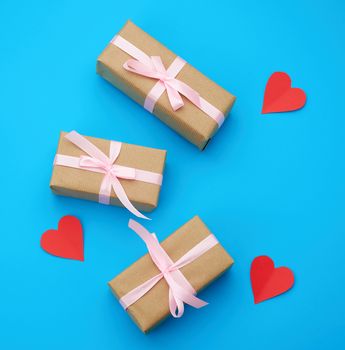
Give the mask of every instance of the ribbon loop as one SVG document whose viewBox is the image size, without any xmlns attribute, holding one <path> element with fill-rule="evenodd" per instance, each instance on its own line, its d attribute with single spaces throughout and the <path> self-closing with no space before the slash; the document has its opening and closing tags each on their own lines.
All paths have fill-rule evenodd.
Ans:
<svg viewBox="0 0 345 350">
<path fill-rule="evenodd" d="M 126 309 L 133 304 L 143 296 L 159 282 L 163 277 L 169 287 L 169 308 L 172 316 L 178 318 L 182 316 L 184 312 L 184 303 L 196 308 L 201 308 L 208 304 L 195 296 L 196 292 L 192 286 L 179 269 L 180 268 L 192 262 L 207 251 L 217 244 L 218 242 L 214 236 L 210 235 L 198 244 L 178 260 L 174 263 L 160 244 L 155 234 L 151 234 L 147 229 L 134 220 L 130 219 L 128 225 L 133 231 L 137 233 L 147 246 L 151 259 L 160 271 L 160 273 L 150 279 L 129 292 L 120 299 L 121 305 Z"/>
</svg>

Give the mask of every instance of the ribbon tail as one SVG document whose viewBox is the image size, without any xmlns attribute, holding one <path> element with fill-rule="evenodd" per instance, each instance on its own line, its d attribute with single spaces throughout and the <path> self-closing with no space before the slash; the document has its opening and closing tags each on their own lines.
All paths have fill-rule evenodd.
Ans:
<svg viewBox="0 0 345 350">
<path fill-rule="evenodd" d="M 208 305 L 208 303 L 197 297 L 194 294 L 187 291 L 183 288 L 178 285 L 175 284 L 172 289 L 175 299 L 178 300 L 180 299 L 182 302 L 187 304 L 193 307 L 198 309 Z"/>
<path fill-rule="evenodd" d="M 146 245 L 152 260 L 161 271 L 166 269 L 172 263 L 166 253 L 160 245 L 158 239 L 154 233 L 151 234 L 146 228 L 139 223 L 130 218 L 128 226 L 143 240 Z"/>
<path fill-rule="evenodd" d="M 71 132 L 65 135 L 65 138 L 69 140 L 71 142 L 76 146 L 81 149 L 86 153 L 93 158 L 95 158 L 104 163 L 108 163 L 109 159 L 105 154 L 86 138 L 79 134 L 75 131 L 71 131 Z"/>
<path fill-rule="evenodd" d="M 169 86 L 170 84 L 172 88 L 173 89 L 177 91 L 184 96 L 189 100 L 195 105 L 200 108 L 201 104 L 200 97 L 199 93 L 185 83 L 177 79 L 168 82 Z"/>
<path fill-rule="evenodd" d="M 180 300 L 185 303 L 195 308 L 200 308 L 206 306 L 208 303 L 202 300 L 195 296 L 192 287 L 189 288 L 185 287 L 179 283 L 171 273 L 169 275 L 165 276 L 165 278 L 174 296 L 175 300 Z"/>
<path fill-rule="evenodd" d="M 175 297 L 170 287 L 169 290 L 169 307 L 171 315 L 175 318 L 181 318 L 184 313 L 184 302 L 179 299 Z"/>
<path fill-rule="evenodd" d="M 134 215 L 140 218 L 141 218 L 149 220 L 151 219 L 147 217 L 138 211 L 133 205 L 128 198 L 120 182 L 116 177 L 112 177 L 111 179 L 111 183 L 115 193 L 117 196 L 119 200 L 123 205 L 126 208 Z"/>
<path fill-rule="evenodd" d="M 99 193 L 99 203 L 107 205 L 109 205 L 110 201 L 111 191 L 111 184 L 112 186 L 111 178 L 109 174 L 106 174 L 104 177 L 103 181 L 102 181 Z"/>
<path fill-rule="evenodd" d="M 168 97 L 171 105 L 174 111 L 176 111 L 184 105 L 184 103 L 178 91 L 173 88 L 168 84 L 165 84 Z"/>
</svg>

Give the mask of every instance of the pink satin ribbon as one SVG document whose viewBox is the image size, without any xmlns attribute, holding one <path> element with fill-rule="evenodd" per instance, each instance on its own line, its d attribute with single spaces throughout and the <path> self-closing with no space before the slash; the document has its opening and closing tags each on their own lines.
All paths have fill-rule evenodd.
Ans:
<svg viewBox="0 0 345 350">
<path fill-rule="evenodd" d="M 184 105 L 181 95 L 185 97 L 210 117 L 215 120 L 220 128 L 224 120 L 224 114 L 214 106 L 200 96 L 198 92 L 193 89 L 187 84 L 176 78 L 177 75 L 182 69 L 186 63 L 183 59 L 177 56 L 167 69 L 164 66 L 160 56 L 151 56 L 151 57 L 119 35 L 117 35 L 110 42 L 134 58 L 126 61 L 123 66 L 127 70 L 133 73 L 158 80 L 147 96 L 144 103 L 144 108 L 152 113 L 156 103 L 166 89 L 171 106 L 175 112 Z"/>
<path fill-rule="evenodd" d="M 155 233 L 150 234 L 144 227 L 134 220 L 129 220 L 129 227 L 139 235 L 145 243 L 148 249 L 150 255 L 154 263 L 161 272 L 129 292 L 120 299 L 120 303 L 125 310 L 143 296 L 159 282 L 163 277 L 169 286 L 169 308 L 173 317 L 178 318 L 182 316 L 184 312 L 184 303 L 192 306 L 196 308 L 200 308 L 208 304 L 195 296 L 196 292 L 192 286 L 179 269 L 195 260 L 216 245 L 218 242 L 214 235 L 211 234 L 195 246 L 174 263 L 159 243 Z"/>
<path fill-rule="evenodd" d="M 59 154 L 55 156 L 54 164 L 57 165 L 70 167 L 105 174 L 101 185 L 99 195 L 99 202 L 103 204 L 110 204 L 111 191 L 112 187 L 119 200 L 131 213 L 140 218 L 149 219 L 137 210 L 130 201 L 119 179 L 135 180 L 142 181 L 158 185 L 162 185 L 162 175 L 157 173 L 114 164 L 120 153 L 122 144 L 120 142 L 110 141 L 110 147 L 109 158 L 99 149 L 93 144 L 75 131 L 73 131 L 65 135 L 67 139 L 89 155 L 77 157 Z"/>
</svg>

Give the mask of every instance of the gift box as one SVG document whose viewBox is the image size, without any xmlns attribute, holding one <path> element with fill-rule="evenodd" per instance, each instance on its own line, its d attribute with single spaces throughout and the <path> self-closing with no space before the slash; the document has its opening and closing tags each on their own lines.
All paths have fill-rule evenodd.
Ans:
<svg viewBox="0 0 345 350">
<path fill-rule="evenodd" d="M 124 206 L 135 215 L 147 218 L 138 211 L 151 211 L 157 207 L 161 186 L 166 156 L 166 151 L 157 149 L 80 135 L 73 131 L 69 133 L 61 132 L 50 185 L 51 189 L 55 194 L 85 199 L 118 206 Z"/>
<path fill-rule="evenodd" d="M 175 317 L 183 316 L 184 302 L 197 308 L 204 306 L 208 304 L 194 295 L 208 285 L 232 266 L 233 260 L 198 216 L 196 216 L 173 233 L 160 244 L 159 244 L 155 234 L 151 234 L 143 227 L 131 219 L 129 225 L 146 243 L 149 252 L 108 283 L 113 293 L 119 300 L 121 304 L 141 330 L 146 333 L 171 314 Z"/>
<path fill-rule="evenodd" d="M 234 96 L 208 78 L 131 22 L 129 20 L 101 54 L 97 61 L 97 73 L 151 112 L 181 135 L 201 149 L 204 149 L 209 141 L 214 135 L 222 124 L 230 111 L 235 100 Z"/>
</svg>

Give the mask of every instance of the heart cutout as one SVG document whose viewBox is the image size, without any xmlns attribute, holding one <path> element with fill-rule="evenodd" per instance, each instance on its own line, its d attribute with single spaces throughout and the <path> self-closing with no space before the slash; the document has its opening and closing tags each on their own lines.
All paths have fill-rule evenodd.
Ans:
<svg viewBox="0 0 345 350">
<path fill-rule="evenodd" d="M 264 100 L 262 110 L 262 114 L 293 111 L 301 108 L 305 105 L 306 101 L 306 94 L 302 89 L 298 88 L 291 88 L 291 79 L 287 73 L 281 72 L 276 72 L 271 75 L 267 83 L 264 96 Z"/>
<path fill-rule="evenodd" d="M 285 267 L 281 267 L 275 268 L 273 260 L 267 256 L 258 256 L 252 261 L 250 275 L 255 304 L 259 303 L 265 300 L 272 298 L 285 292 L 293 286 L 294 282 L 294 277 L 293 273 L 289 268 Z"/>
<path fill-rule="evenodd" d="M 59 222 L 57 230 L 53 229 L 47 230 L 41 237 L 40 243 L 42 248 L 47 252 L 52 255 L 64 258 L 83 261 L 84 260 L 83 235 L 83 231 L 81 223 L 77 217 L 69 215 L 61 218 Z"/>
</svg>

